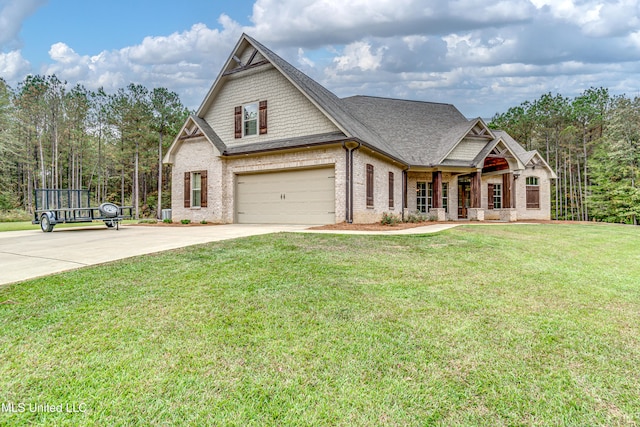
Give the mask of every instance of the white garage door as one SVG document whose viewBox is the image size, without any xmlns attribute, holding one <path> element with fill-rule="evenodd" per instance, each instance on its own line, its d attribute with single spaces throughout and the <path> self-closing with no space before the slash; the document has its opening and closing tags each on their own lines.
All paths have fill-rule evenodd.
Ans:
<svg viewBox="0 0 640 427">
<path fill-rule="evenodd" d="M 315 224 L 324 224 L 335 223 L 335 175 L 334 168 L 287 171 L 237 176 L 236 209 L 238 223 Z"/>
</svg>

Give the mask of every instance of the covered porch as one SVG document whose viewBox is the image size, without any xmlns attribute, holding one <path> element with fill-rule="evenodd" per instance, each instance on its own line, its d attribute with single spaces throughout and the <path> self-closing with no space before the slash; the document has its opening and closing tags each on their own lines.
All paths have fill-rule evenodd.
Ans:
<svg viewBox="0 0 640 427">
<path fill-rule="evenodd" d="M 516 182 L 524 167 L 509 151 L 496 146 L 479 164 L 482 168 L 458 165 L 442 166 L 435 168 L 410 168 L 406 173 L 406 194 L 405 215 L 413 213 L 427 214 L 431 220 L 446 221 L 468 220 L 473 221 L 496 220 L 508 222 L 517 221 L 516 190 Z"/>
</svg>

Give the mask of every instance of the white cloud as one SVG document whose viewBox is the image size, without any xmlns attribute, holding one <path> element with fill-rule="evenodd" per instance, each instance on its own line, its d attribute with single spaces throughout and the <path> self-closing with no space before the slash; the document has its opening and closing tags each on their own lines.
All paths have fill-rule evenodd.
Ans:
<svg viewBox="0 0 640 427">
<path fill-rule="evenodd" d="M 14 47 L 18 44 L 18 36 L 23 24 L 24 20 L 36 11 L 37 9 L 45 4 L 48 0 L 4 0 L 0 2 L 0 32 L 0 48 L 7 46 Z"/>
<path fill-rule="evenodd" d="M 165 87 L 182 95 L 183 103 L 194 109 L 200 102 L 242 32 L 241 27 L 225 15 L 220 17 L 221 29 L 210 29 L 203 24 L 195 24 L 188 30 L 166 36 L 146 37 L 140 44 L 110 51 L 103 51 L 91 56 L 78 54 L 67 44 L 59 42 L 52 45 L 48 53 L 52 62 L 43 68 L 42 74 L 56 74 L 60 79 L 75 83 L 79 83 L 92 90 L 102 87 L 109 92 L 127 86 L 130 82 L 140 83 L 150 87 Z"/>
<path fill-rule="evenodd" d="M 23 58 L 20 51 L 17 50 L 6 53 L 0 53 L 0 77 L 4 78 L 8 83 L 12 84 L 20 79 L 30 71 L 31 65 L 27 60 Z"/>
<path fill-rule="evenodd" d="M 454 103 L 468 116 L 489 115 L 549 91 L 558 91 L 567 96 L 579 93 L 590 86 L 601 86 L 634 92 L 640 84 L 640 0 L 310 0 L 255 0 L 250 26 L 243 27 L 227 15 L 221 15 L 217 26 L 212 28 L 195 20 L 190 28 L 169 34 L 150 35 L 134 45 L 115 50 L 79 55 L 71 43 L 54 43 L 49 52 L 51 62 L 39 71 L 94 89 L 102 86 L 112 91 L 135 81 L 150 87 L 164 86 L 179 93 L 188 107 L 197 107 L 243 31 L 251 35 L 340 96 L 363 94 L 409 98 Z M 18 50 L 0 55 L 0 72 L 17 76 L 28 71 L 29 65 Z M 38 7 L 40 0 L 9 1 L 15 9 L 22 4 Z M 0 16 L 27 16 L 28 7 L 24 6 L 21 13 L 0 11 Z M 15 41 L 20 27 L 13 26 L 10 39 Z"/>
<path fill-rule="evenodd" d="M 309 67 L 314 68 L 315 64 L 310 58 L 306 57 L 304 53 L 304 49 L 300 48 L 298 50 L 298 63 L 304 67 Z"/>
<path fill-rule="evenodd" d="M 363 71 L 372 71 L 379 68 L 382 59 L 384 47 L 377 49 L 375 53 L 371 53 L 371 45 L 364 42 L 356 42 L 346 46 L 342 56 L 335 57 L 333 61 L 337 64 L 335 68 L 339 71 L 344 71 L 356 69 Z"/>
</svg>

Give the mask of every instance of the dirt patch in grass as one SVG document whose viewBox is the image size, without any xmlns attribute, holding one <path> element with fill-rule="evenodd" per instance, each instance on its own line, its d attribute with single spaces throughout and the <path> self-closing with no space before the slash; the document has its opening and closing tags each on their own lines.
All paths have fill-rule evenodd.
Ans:
<svg viewBox="0 0 640 427">
<path fill-rule="evenodd" d="M 432 222 L 406 223 L 400 223 L 393 225 L 384 225 L 379 223 L 359 224 L 350 224 L 345 222 L 334 224 L 330 224 L 321 226 L 311 227 L 310 230 L 346 230 L 369 231 L 385 231 L 406 229 L 431 225 L 438 224 L 438 222 L 430 221 Z"/>
<path fill-rule="evenodd" d="M 205 226 L 209 226 L 222 225 L 217 223 L 207 223 L 203 224 L 198 222 L 186 224 L 183 224 L 179 222 L 167 223 L 161 222 L 156 223 L 143 223 L 129 224 L 127 225 L 135 226 L 158 227 L 182 227 Z"/>
<path fill-rule="evenodd" d="M 381 231 L 400 230 L 432 225 L 439 224 L 449 224 L 453 221 L 440 222 L 432 221 L 425 221 L 416 223 L 400 223 L 393 225 L 384 225 L 380 223 L 356 224 L 350 224 L 345 222 L 314 227 L 309 228 L 312 230 L 343 230 L 366 231 Z M 590 222 L 580 221 L 535 220 L 525 220 L 512 223 L 497 221 L 467 221 L 461 220 L 458 224 L 481 225 L 493 225 L 515 224 L 519 223 L 524 224 L 530 223 L 541 224 L 599 224 L 606 225 L 607 223 Z"/>
</svg>

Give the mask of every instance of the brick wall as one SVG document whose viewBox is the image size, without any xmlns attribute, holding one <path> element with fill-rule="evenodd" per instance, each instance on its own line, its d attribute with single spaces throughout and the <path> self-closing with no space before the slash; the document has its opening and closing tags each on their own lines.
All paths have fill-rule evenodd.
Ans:
<svg viewBox="0 0 640 427">
<path fill-rule="evenodd" d="M 175 152 L 175 162 L 172 168 L 172 181 L 171 185 L 172 197 L 172 219 L 177 222 L 183 219 L 189 219 L 193 222 L 199 222 L 203 220 L 215 223 L 223 222 L 222 199 L 219 187 L 219 178 L 222 173 L 223 165 L 219 157 L 219 153 L 215 147 L 204 138 L 195 138 L 183 141 Z M 198 171 L 207 170 L 207 181 L 208 206 L 204 208 L 184 208 L 184 173 Z"/>
<path fill-rule="evenodd" d="M 535 169 L 531 167 L 527 167 L 516 181 L 517 216 L 518 220 L 534 219 L 547 220 L 551 218 L 551 182 L 548 171 L 544 168 L 539 167 Z M 540 192 L 540 209 L 527 209 L 526 204 L 526 177 L 535 176 L 539 178 Z"/>
<path fill-rule="evenodd" d="M 363 148 L 354 151 L 353 178 L 354 176 L 354 210 L 353 223 L 372 223 L 380 221 L 383 213 L 388 212 L 397 215 L 402 215 L 402 174 L 403 168 L 399 165 L 374 155 L 369 151 Z M 366 201 L 366 164 L 370 164 L 374 166 L 374 202 L 373 207 L 368 207 Z M 394 172 L 394 208 L 389 208 L 389 172 Z"/>
</svg>

